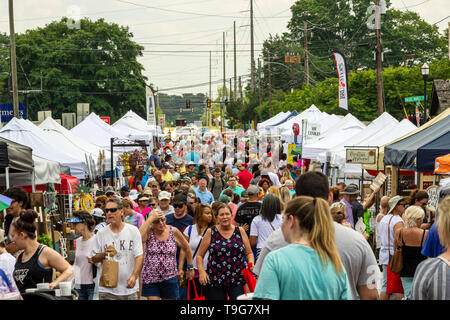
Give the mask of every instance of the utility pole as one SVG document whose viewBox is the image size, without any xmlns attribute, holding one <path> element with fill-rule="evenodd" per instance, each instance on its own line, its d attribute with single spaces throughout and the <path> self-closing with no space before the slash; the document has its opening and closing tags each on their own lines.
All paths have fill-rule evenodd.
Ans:
<svg viewBox="0 0 450 320">
<path fill-rule="evenodd" d="M 250 23 L 251 43 L 251 88 L 252 92 L 254 92 L 256 87 L 255 84 L 255 70 L 254 51 L 254 34 L 253 15 L 253 0 L 250 0 Z"/>
<path fill-rule="evenodd" d="M 243 100 L 243 96 L 242 85 L 241 76 L 239 76 L 239 89 L 241 102 Z"/>
<path fill-rule="evenodd" d="M 262 105 L 263 101 L 263 91 L 262 93 L 263 88 L 262 84 L 261 69 L 261 62 L 259 58 L 258 61 L 258 70 L 259 88 L 259 105 Z"/>
<path fill-rule="evenodd" d="M 304 21 L 304 41 L 305 59 L 305 82 L 308 86 L 309 84 L 309 70 L 308 53 L 308 40 L 307 27 L 307 23 L 308 22 Z"/>
<path fill-rule="evenodd" d="M 375 14 L 376 36 L 376 55 L 377 75 L 376 73 L 377 81 L 377 91 L 378 111 L 378 115 L 380 115 L 384 112 L 383 93 L 382 67 L 382 56 L 381 33 L 381 16 L 380 11 L 379 0 L 375 0 Z"/>
<path fill-rule="evenodd" d="M 271 67 L 270 54 L 269 52 L 268 59 L 268 103 L 270 107 L 272 103 L 272 95 L 271 78 Z M 270 117 L 272 116 L 272 112 L 270 109 Z"/>
<path fill-rule="evenodd" d="M 209 55 L 209 94 L 208 98 L 211 99 L 212 99 L 212 54 L 210 50 Z M 207 108 L 207 126 L 210 127 L 211 125 L 211 120 L 212 106 L 211 108 Z"/>
<path fill-rule="evenodd" d="M 221 132 L 223 132 L 223 122 L 224 124 L 223 117 L 223 105 L 224 107 L 227 92 L 226 87 L 226 66 L 225 47 L 225 32 L 223 32 L 223 95 L 222 100 L 223 98 L 223 103 L 221 103 L 221 122 L 220 120 L 221 128 Z"/>
<path fill-rule="evenodd" d="M 236 23 L 234 20 L 234 99 L 232 100 L 236 100 L 237 98 L 237 56 L 236 51 L 237 53 L 236 46 Z"/>
<path fill-rule="evenodd" d="M 14 19 L 13 0 L 9 0 L 9 14 L 10 36 L 10 58 L 12 78 L 13 104 L 13 109 L 14 117 L 19 118 L 19 102 L 18 93 L 17 70 L 16 59 L 15 38 Z"/>
<path fill-rule="evenodd" d="M 294 63 L 291 63 L 291 93 L 293 92 L 294 88 Z M 291 38 L 292 44 L 291 51 L 291 55 L 294 56 L 294 34 L 292 31 Z"/>
</svg>

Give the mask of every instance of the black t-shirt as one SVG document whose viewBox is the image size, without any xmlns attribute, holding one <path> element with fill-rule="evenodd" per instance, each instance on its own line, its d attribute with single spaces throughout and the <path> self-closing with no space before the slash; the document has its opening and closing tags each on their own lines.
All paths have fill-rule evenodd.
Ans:
<svg viewBox="0 0 450 320">
<path fill-rule="evenodd" d="M 178 219 L 176 218 L 174 214 L 170 214 L 166 216 L 166 224 L 172 226 L 176 227 L 180 232 L 183 232 L 186 227 L 193 224 L 193 217 L 187 214 L 182 218 Z"/>
<path fill-rule="evenodd" d="M 243 224 L 248 224 L 249 228 L 247 232 L 247 236 L 248 234 L 249 236 L 251 223 L 254 217 L 256 217 L 260 212 L 262 204 L 258 202 L 246 202 L 239 207 L 236 213 L 235 220 L 238 223 L 242 225 Z"/>
</svg>

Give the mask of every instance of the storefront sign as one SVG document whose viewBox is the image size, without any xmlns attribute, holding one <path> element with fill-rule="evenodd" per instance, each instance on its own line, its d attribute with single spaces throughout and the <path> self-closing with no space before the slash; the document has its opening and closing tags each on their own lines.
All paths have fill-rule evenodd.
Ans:
<svg viewBox="0 0 450 320">
<path fill-rule="evenodd" d="M 321 132 L 320 129 L 321 128 L 320 124 L 310 123 L 308 123 L 307 128 L 307 136 L 308 138 L 319 137 Z"/>
<path fill-rule="evenodd" d="M 13 104 L 0 104 L 0 112 L 1 122 L 5 123 L 8 122 L 14 117 Z M 26 112 L 25 105 L 21 103 L 19 103 L 19 118 L 26 119 Z"/>
<path fill-rule="evenodd" d="M 347 163 L 358 164 L 375 164 L 376 162 L 376 149 L 346 149 L 346 161 Z"/>
</svg>

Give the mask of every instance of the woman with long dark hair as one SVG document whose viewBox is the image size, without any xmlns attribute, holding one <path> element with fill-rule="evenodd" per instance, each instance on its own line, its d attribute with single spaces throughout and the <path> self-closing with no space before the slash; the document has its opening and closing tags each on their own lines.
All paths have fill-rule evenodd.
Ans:
<svg viewBox="0 0 450 320">
<path fill-rule="evenodd" d="M 255 259 L 256 261 L 262 248 L 265 242 L 272 232 L 280 228 L 282 223 L 281 208 L 281 203 L 279 198 L 274 194 L 267 194 L 264 198 L 261 208 L 260 214 L 255 217 L 252 221 L 250 229 L 250 238 L 249 238 L 252 248 L 256 248 L 256 255 Z"/>
</svg>

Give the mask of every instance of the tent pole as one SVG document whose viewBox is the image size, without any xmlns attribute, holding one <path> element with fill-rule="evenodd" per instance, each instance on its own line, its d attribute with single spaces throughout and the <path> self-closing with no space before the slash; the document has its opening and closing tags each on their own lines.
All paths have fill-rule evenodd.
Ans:
<svg viewBox="0 0 450 320">
<path fill-rule="evenodd" d="M 36 192 L 35 179 L 35 172 L 33 167 L 33 169 L 31 179 L 32 187 L 32 191 L 33 193 Z"/>
<path fill-rule="evenodd" d="M 9 172 L 9 167 L 6 167 L 5 170 L 6 187 L 8 190 L 10 187 Z"/>
</svg>

